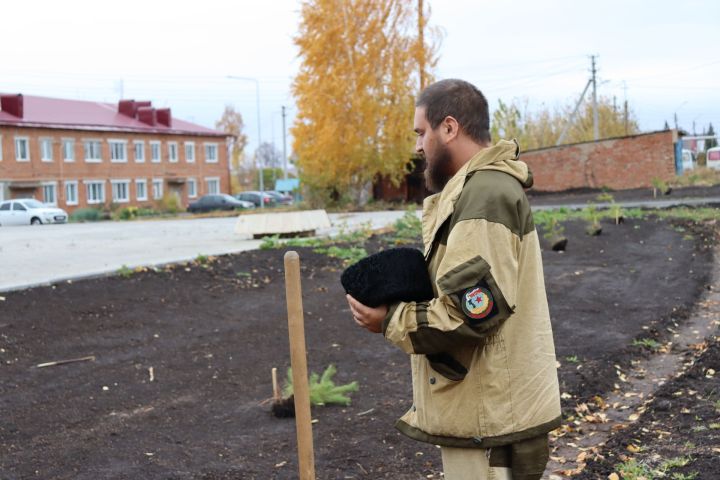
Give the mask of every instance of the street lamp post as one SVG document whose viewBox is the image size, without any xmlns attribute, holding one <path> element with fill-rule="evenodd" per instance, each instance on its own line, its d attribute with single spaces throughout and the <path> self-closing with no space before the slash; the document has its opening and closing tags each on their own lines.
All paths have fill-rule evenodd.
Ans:
<svg viewBox="0 0 720 480">
<path fill-rule="evenodd" d="M 260 103 L 259 82 L 257 78 L 228 75 L 227 78 L 236 80 L 251 81 L 255 82 L 256 90 L 257 121 L 258 135 L 258 144 L 256 152 L 258 152 L 261 145 L 261 132 L 260 109 Z M 261 193 L 260 204 L 261 208 L 264 208 L 264 178 L 262 160 L 258 154 L 257 162 L 260 168 L 259 177 L 259 184 Z"/>
</svg>

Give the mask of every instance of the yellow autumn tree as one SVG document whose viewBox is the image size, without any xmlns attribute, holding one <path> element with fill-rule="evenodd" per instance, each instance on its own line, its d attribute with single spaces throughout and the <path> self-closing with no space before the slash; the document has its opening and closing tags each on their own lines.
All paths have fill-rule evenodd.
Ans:
<svg viewBox="0 0 720 480">
<path fill-rule="evenodd" d="M 406 172 L 413 145 L 412 123 L 415 96 L 418 90 L 418 59 L 422 59 L 423 69 L 430 70 L 435 62 L 431 47 L 424 42 L 420 47 L 417 33 L 418 17 L 414 2 L 407 0 L 308 0 L 302 3 L 299 32 L 294 40 L 299 49 L 301 65 L 292 87 L 298 111 L 292 131 L 298 168 L 304 185 L 310 189 L 311 199 L 321 204 L 333 197 L 347 197 L 361 204 L 374 178 L 379 175 L 386 175 L 397 182 Z"/>
<path fill-rule="evenodd" d="M 491 132 L 494 139 L 505 138 L 516 138 L 522 150 L 531 150 L 555 145 L 567 126 L 567 131 L 563 140 L 563 144 L 592 141 L 594 137 L 593 128 L 593 110 L 590 102 L 584 102 L 573 120 L 568 124 L 575 104 L 567 104 L 551 110 L 545 106 L 531 112 L 528 99 L 516 99 L 508 104 L 500 100 L 498 106 L 493 113 Z M 609 98 L 599 97 L 598 104 L 599 139 L 639 134 L 639 127 L 633 112 L 629 108 L 625 119 L 625 110 L 615 107 Z"/>
</svg>

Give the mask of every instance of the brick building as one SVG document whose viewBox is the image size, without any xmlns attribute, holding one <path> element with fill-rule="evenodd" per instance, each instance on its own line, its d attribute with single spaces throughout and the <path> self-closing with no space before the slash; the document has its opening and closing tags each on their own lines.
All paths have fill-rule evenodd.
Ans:
<svg viewBox="0 0 720 480">
<path fill-rule="evenodd" d="M 102 207 L 110 204 L 144 206 L 150 206 L 167 195 L 177 195 L 183 207 L 202 194 L 230 192 L 227 134 L 173 118 L 169 108 L 155 109 L 149 101 L 122 100 L 116 104 L 49 98 L 44 97 L 1 94 L 0 99 L 0 199 L 33 197 L 71 211 L 81 207 Z"/>
<path fill-rule="evenodd" d="M 664 130 L 621 137 L 556 146 L 533 150 L 523 151 L 521 146 L 520 159 L 528 164 L 533 174 L 535 191 L 560 191 L 587 188 L 595 189 L 606 188 L 616 190 L 651 187 L 654 179 L 669 181 L 682 172 L 681 149 L 683 132 L 675 130 Z M 421 203 L 422 199 L 430 193 L 424 189 L 423 171 L 424 163 L 415 160 L 413 171 L 397 187 L 392 185 L 387 178 L 378 179 L 373 186 L 374 199 L 379 200 Z"/>
<path fill-rule="evenodd" d="M 535 150 L 521 151 L 520 159 L 528 164 L 534 176 L 534 191 L 561 191 L 570 189 L 587 188 L 599 189 L 603 187 L 616 190 L 651 187 L 654 178 L 666 181 L 672 180 L 681 169 L 677 148 L 681 144 L 679 132 L 675 130 L 665 130 L 628 136 L 549 147 Z"/>
</svg>

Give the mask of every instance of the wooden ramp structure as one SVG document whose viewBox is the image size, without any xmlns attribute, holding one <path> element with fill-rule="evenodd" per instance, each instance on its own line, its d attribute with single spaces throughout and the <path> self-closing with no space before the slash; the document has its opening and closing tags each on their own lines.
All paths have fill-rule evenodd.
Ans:
<svg viewBox="0 0 720 480">
<path fill-rule="evenodd" d="M 326 210 L 305 210 L 300 211 L 248 214 L 239 216 L 235 228 L 235 233 L 254 238 L 277 235 L 281 237 L 308 236 L 314 236 L 317 230 L 328 229 L 332 226 Z"/>
</svg>

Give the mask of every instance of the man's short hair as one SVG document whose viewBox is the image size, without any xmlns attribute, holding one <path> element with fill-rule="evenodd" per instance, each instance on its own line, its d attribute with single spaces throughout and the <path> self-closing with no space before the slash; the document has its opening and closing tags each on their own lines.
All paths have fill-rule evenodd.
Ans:
<svg viewBox="0 0 720 480">
<path fill-rule="evenodd" d="M 425 88 L 420 94 L 416 102 L 416 107 L 424 107 L 426 117 L 433 130 L 448 116 L 455 118 L 465 133 L 475 141 L 479 143 L 490 142 L 488 102 L 482 92 L 469 82 L 457 79 L 445 79 L 432 84 Z"/>
</svg>

